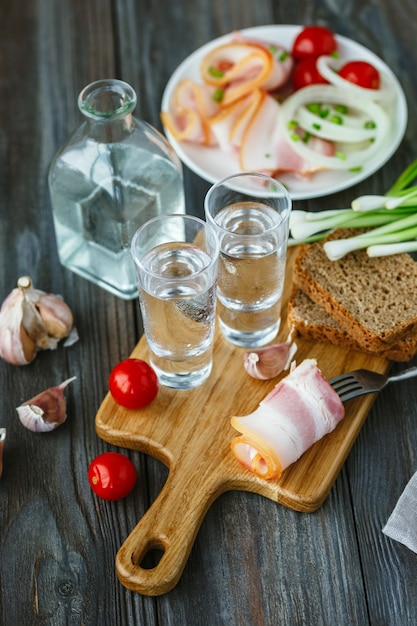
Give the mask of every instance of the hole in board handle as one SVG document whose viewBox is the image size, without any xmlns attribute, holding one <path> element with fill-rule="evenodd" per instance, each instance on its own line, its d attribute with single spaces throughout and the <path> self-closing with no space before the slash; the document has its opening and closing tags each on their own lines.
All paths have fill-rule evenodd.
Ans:
<svg viewBox="0 0 417 626">
<path fill-rule="evenodd" d="M 166 546 L 162 540 L 158 541 L 154 539 L 151 543 L 150 541 L 140 555 L 138 560 L 138 564 L 141 568 L 150 570 L 156 568 L 159 564 L 165 552 Z"/>
</svg>

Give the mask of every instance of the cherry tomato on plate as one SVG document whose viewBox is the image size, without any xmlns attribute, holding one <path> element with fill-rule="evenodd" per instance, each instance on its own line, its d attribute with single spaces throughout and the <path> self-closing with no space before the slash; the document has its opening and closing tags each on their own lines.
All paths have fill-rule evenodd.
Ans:
<svg viewBox="0 0 417 626">
<path fill-rule="evenodd" d="M 88 481 L 95 494 L 104 499 L 114 501 L 126 497 L 134 488 L 136 481 L 136 471 L 134 465 L 125 455 L 114 452 L 108 452 L 97 456 L 91 463 L 88 469 Z"/>
<path fill-rule="evenodd" d="M 133 409 L 139 409 L 144 407 L 151 403 L 156 397 L 158 390 L 158 379 L 156 373 L 150 365 L 141 359 L 129 358 L 117 364 L 112 370 L 109 377 L 109 386 L 110 392 L 116 402 L 126 408 Z"/>
<path fill-rule="evenodd" d="M 379 89 L 380 85 L 380 75 L 377 69 L 369 63 L 365 61 L 350 61 L 341 68 L 338 73 L 344 79 L 361 87 L 371 89 Z"/>
<path fill-rule="evenodd" d="M 317 59 L 312 57 L 310 58 L 306 58 L 298 62 L 294 68 L 293 77 L 293 87 L 297 90 L 307 86 L 318 84 L 328 84 L 328 82 L 319 72 L 317 68 Z"/>
<path fill-rule="evenodd" d="M 293 42 L 292 51 L 292 55 L 297 61 L 308 57 L 312 57 L 316 58 L 322 55 L 330 55 L 337 51 L 337 43 L 334 35 L 332 31 L 325 27 L 324 26 L 312 26 L 307 26 L 300 31 Z"/>
</svg>

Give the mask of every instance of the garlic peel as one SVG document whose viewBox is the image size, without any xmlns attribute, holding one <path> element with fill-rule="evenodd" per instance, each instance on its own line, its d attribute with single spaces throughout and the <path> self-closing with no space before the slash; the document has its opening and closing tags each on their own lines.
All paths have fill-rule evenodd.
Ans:
<svg viewBox="0 0 417 626">
<path fill-rule="evenodd" d="M 70 332 L 65 339 L 64 344 L 63 342 L 64 347 L 68 347 L 71 346 L 76 343 L 79 339 L 78 331 L 76 327 L 74 326 L 71 330 Z"/>
<path fill-rule="evenodd" d="M 59 340 L 68 336 L 73 328 L 73 315 L 71 310 L 60 295 L 50 294 L 33 287 L 31 278 L 27 276 L 19 277 L 17 288 L 13 289 L 4 301 L 0 310 L 0 357 L 13 365 L 23 365 L 31 363 L 39 350 L 50 349 L 56 349 Z"/>
<path fill-rule="evenodd" d="M 296 343 L 292 341 L 293 329 L 291 329 L 289 336 L 285 342 L 270 345 L 251 352 L 244 353 L 244 366 L 247 373 L 254 378 L 262 380 L 267 380 L 277 376 L 289 367 L 297 349 Z"/>
<path fill-rule="evenodd" d="M 6 429 L 4 428 L 0 428 L 0 477 L 1 477 L 3 469 L 3 454 L 4 444 L 6 437 Z"/>
<path fill-rule="evenodd" d="M 66 411 L 66 402 L 64 394 L 64 390 L 68 384 L 77 378 L 74 376 L 62 382 L 60 385 L 48 388 L 16 408 L 20 421 L 25 427 L 34 432 L 47 432 L 53 430 L 65 422 L 67 416 Z"/>
</svg>

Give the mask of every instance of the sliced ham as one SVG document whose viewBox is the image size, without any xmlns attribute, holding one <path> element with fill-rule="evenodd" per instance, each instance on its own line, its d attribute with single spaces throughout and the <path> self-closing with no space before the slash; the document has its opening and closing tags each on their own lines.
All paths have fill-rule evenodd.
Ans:
<svg viewBox="0 0 417 626">
<path fill-rule="evenodd" d="M 238 461 L 247 469 L 259 477 L 266 479 L 277 479 L 287 467 L 297 460 L 301 455 L 317 441 L 333 430 L 345 414 L 344 407 L 337 394 L 323 376 L 314 359 L 306 359 L 298 367 L 294 367 L 288 375 L 280 381 L 262 401 L 254 412 L 246 416 L 232 418 L 231 424 L 241 435 L 234 438 L 231 443 L 232 450 Z"/>
<path fill-rule="evenodd" d="M 169 106 L 169 110 L 161 113 L 161 118 L 164 125 L 173 136 L 180 141 L 186 141 L 208 145 L 214 145 L 215 141 L 207 120 L 218 112 L 219 106 L 213 97 L 213 88 L 203 84 L 199 84 L 190 79 L 185 79 L 180 81 L 173 92 Z"/>
<path fill-rule="evenodd" d="M 297 153 L 289 142 L 280 120 L 281 112 L 281 106 L 275 98 L 264 92 L 263 97 L 260 101 L 246 128 L 242 141 L 239 157 L 240 168 L 244 171 L 255 171 L 262 172 L 274 177 L 280 173 L 287 172 L 295 173 L 303 176 L 307 176 L 321 169 L 322 165 L 317 165 L 305 159 Z M 310 149 L 322 154 L 330 155 L 334 154 L 334 144 L 326 140 L 311 136 L 309 140 Z"/>
<path fill-rule="evenodd" d="M 200 68 L 201 75 L 204 82 L 224 91 L 221 101 L 222 106 L 226 106 L 245 96 L 254 89 L 261 87 L 270 78 L 273 68 L 273 59 L 270 53 L 262 46 L 246 43 L 232 42 L 217 47 L 211 51 L 203 58 Z"/>
<path fill-rule="evenodd" d="M 268 91 L 275 91 L 287 84 L 291 76 L 294 65 L 294 59 L 288 50 L 276 43 L 263 41 L 248 37 L 236 31 L 233 36 L 232 42 L 244 42 L 265 48 L 271 54 L 273 62 L 270 75 L 266 81 L 262 84 L 262 88 Z"/>
<path fill-rule="evenodd" d="M 271 177 L 275 177 L 282 173 L 291 173 L 305 178 L 310 176 L 315 173 L 324 169 L 322 165 L 311 161 L 304 158 L 293 149 L 292 144 L 287 140 L 286 136 L 282 131 L 282 127 L 280 124 L 280 130 L 277 134 L 276 152 L 279 156 L 277 169 L 271 173 Z M 317 154 L 333 156 L 335 152 L 335 143 L 313 136 L 311 136 L 308 141 L 310 149 Z"/>
<path fill-rule="evenodd" d="M 263 96 L 253 116 L 244 133 L 239 157 L 241 170 L 250 171 L 258 171 L 270 173 L 278 169 L 278 155 L 276 149 L 276 145 L 278 138 L 277 134 L 279 129 L 279 104 L 273 97 L 264 92 Z"/>
<path fill-rule="evenodd" d="M 252 118 L 263 96 L 263 92 L 258 89 L 254 89 L 251 93 L 228 106 L 223 108 L 208 121 L 214 136 L 220 148 L 227 151 L 239 149 L 242 142 L 242 138 L 246 129 Z"/>
</svg>

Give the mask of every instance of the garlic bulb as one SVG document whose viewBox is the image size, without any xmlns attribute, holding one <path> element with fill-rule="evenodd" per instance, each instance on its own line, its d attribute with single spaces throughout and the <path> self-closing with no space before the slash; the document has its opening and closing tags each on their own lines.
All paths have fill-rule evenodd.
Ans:
<svg viewBox="0 0 417 626">
<path fill-rule="evenodd" d="M 3 469 L 3 452 L 4 444 L 6 437 L 6 429 L 4 428 L 0 428 L 0 477 L 1 477 Z"/>
<path fill-rule="evenodd" d="M 58 386 L 48 388 L 23 404 L 16 409 L 19 416 L 20 420 L 25 427 L 34 432 L 47 432 L 53 430 L 66 421 L 66 401 L 63 393 L 66 386 L 71 382 L 77 378 L 73 377 L 66 380 Z"/>
<path fill-rule="evenodd" d="M 297 350 L 297 346 L 292 340 L 293 328 L 286 341 L 282 343 L 272 344 L 251 352 L 244 353 L 244 366 L 247 373 L 254 378 L 265 380 L 273 378 L 277 376 L 289 367 L 292 360 Z"/>
<path fill-rule="evenodd" d="M 29 276 L 19 278 L 17 288 L 13 289 L 2 305 L 0 311 L 0 357 L 13 365 L 23 365 L 31 363 L 39 350 L 56 348 L 59 340 L 67 336 L 73 328 L 73 316 L 71 310 L 60 296 L 46 293 L 33 287 Z"/>
</svg>

